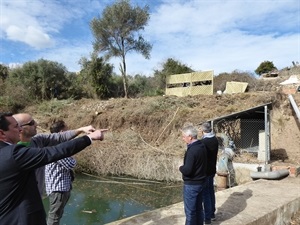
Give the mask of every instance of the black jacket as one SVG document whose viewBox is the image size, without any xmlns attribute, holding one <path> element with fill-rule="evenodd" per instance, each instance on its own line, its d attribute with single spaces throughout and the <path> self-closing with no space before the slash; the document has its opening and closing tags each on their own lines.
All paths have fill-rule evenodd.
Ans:
<svg viewBox="0 0 300 225">
<path fill-rule="evenodd" d="M 206 137 L 202 139 L 201 140 L 202 144 L 203 142 L 206 147 L 207 151 L 207 176 L 210 176 L 215 174 L 216 172 L 216 166 L 218 151 L 218 140 L 215 135 L 212 137 Z"/>
<path fill-rule="evenodd" d="M 0 141 L 0 225 L 46 225 L 46 215 L 43 206 L 42 200 L 38 190 L 34 170 L 39 167 L 66 157 L 68 157 L 82 150 L 91 144 L 89 137 L 85 136 L 51 147 L 35 148 L 25 147 L 21 145 L 9 145 Z"/>
<path fill-rule="evenodd" d="M 206 176 L 207 162 L 207 151 L 205 145 L 199 140 L 196 141 L 188 145 L 187 150 L 185 153 L 184 160 L 184 165 L 179 168 L 180 171 L 185 184 L 203 184 L 205 180 Z"/>
</svg>

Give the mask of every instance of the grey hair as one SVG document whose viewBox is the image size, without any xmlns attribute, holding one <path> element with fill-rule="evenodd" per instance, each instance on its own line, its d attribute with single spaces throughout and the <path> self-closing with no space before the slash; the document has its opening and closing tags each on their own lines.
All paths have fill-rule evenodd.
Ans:
<svg viewBox="0 0 300 225">
<path fill-rule="evenodd" d="M 198 133 L 198 129 L 195 127 L 191 125 L 190 125 L 183 127 L 182 130 L 181 130 L 184 135 L 194 137 L 192 138 L 197 139 Z"/>
<path fill-rule="evenodd" d="M 201 127 L 202 131 L 206 133 L 210 133 L 212 131 L 211 124 L 208 122 L 206 122 L 202 124 Z"/>
</svg>

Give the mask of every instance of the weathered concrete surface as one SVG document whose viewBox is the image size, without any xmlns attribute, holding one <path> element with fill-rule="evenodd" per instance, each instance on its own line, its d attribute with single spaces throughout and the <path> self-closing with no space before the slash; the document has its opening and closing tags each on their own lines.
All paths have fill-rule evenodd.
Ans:
<svg viewBox="0 0 300 225">
<path fill-rule="evenodd" d="M 283 225 L 288 223 L 295 212 L 300 211 L 300 176 L 296 177 L 288 177 L 281 180 L 262 180 L 252 181 L 245 184 L 221 191 L 216 192 L 216 202 L 217 211 L 216 218 L 217 220 L 212 222 L 212 224 L 225 225 Z M 108 225 L 183 225 L 185 222 L 185 216 L 182 202 L 166 207 L 110 223 Z"/>
</svg>

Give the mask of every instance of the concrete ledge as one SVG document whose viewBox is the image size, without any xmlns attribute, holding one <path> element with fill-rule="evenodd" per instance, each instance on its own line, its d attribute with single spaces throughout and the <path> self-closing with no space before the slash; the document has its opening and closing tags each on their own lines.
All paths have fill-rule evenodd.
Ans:
<svg viewBox="0 0 300 225">
<path fill-rule="evenodd" d="M 300 176 L 296 177 L 288 177 L 281 180 L 257 180 L 245 184 L 221 191 L 216 193 L 216 203 L 217 211 L 216 218 L 217 220 L 212 222 L 212 224 L 224 225 L 281 225 L 288 224 L 295 213 L 300 210 Z M 180 203 L 127 218 L 114 222 L 108 224 L 110 225 L 181 225 L 185 223 L 185 217 L 182 201 Z"/>
</svg>

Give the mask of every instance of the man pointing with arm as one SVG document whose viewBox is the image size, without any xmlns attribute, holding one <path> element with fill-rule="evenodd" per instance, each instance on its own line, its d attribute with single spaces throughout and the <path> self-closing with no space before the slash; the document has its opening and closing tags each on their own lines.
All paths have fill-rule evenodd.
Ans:
<svg viewBox="0 0 300 225">
<path fill-rule="evenodd" d="M 20 141 L 16 144 L 21 144 L 27 147 L 42 147 L 53 146 L 58 144 L 72 139 L 82 133 L 89 133 L 96 130 L 91 125 L 89 126 L 81 127 L 77 129 L 73 130 L 67 130 L 64 132 L 49 134 L 43 133 L 37 134 L 37 123 L 30 114 L 26 113 L 19 113 L 13 115 L 19 125 L 22 129 L 20 132 Z M 45 185 L 44 186 L 45 176 L 45 167 L 43 166 L 36 169 L 35 172 L 38 185 L 39 193 L 40 191 L 41 197 L 44 193 Z"/>
<path fill-rule="evenodd" d="M 89 134 L 60 144 L 52 147 L 37 148 L 25 147 L 22 145 L 15 145 L 20 140 L 19 135 L 22 129 L 13 117 L 11 113 L 0 113 L 0 225 L 46 225 L 46 216 L 41 197 L 39 193 L 35 176 L 35 169 L 50 163 L 75 154 L 81 151 L 92 143 L 93 140 L 103 140 L 106 129 L 97 130 Z"/>
</svg>

